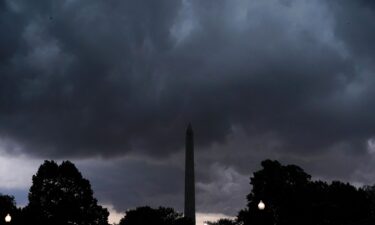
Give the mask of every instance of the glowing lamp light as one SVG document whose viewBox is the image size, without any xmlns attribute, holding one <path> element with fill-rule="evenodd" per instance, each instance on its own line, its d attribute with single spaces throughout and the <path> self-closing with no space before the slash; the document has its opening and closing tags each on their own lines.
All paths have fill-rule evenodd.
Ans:
<svg viewBox="0 0 375 225">
<path fill-rule="evenodd" d="M 265 209 L 265 205 L 263 201 L 261 200 L 258 204 L 258 209 L 260 210 L 264 210 Z"/>
<path fill-rule="evenodd" d="M 9 223 L 10 221 L 11 223 L 11 218 L 10 214 L 7 214 L 5 218 L 5 222 Z"/>
</svg>

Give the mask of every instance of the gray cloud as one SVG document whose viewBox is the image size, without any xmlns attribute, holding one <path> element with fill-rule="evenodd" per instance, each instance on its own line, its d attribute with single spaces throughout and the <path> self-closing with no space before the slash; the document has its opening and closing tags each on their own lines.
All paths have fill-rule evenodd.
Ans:
<svg viewBox="0 0 375 225">
<path fill-rule="evenodd" d="M 156 207 L 161 205 L 173 207 L 180 211 L 183 204 L 183 184 L 184 176 L 183 169 L 178 164 L 180 163 L 163 164 L 131 158 L 133 159 L 118 159 L 115 161 L 92 160 L 76 162 L 81 170 L 92 182 L 93 188 L 99 200 L 104 203 L 113 205 L 119 211 L 123 212 L 127 209 L 143 205 L 149 205 Z"/>
</svg>

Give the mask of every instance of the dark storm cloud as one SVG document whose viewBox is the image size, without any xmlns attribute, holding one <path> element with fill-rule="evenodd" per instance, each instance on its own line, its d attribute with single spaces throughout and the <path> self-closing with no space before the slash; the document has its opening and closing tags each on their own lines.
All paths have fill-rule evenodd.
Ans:
<svg viewBox="0 0 375 225">
<path fill-rule="evenodd" d="M 2 92 L 2 134 L 22 144 L 33 154 L 45 156 L 85 155 L 92 154 L 112 155 L 117 152 L 125 152 L 138 142 L 143 143 L 146 134 L 163 122 L 167 118 L 161 118 L 165 112 L 159 112 L 159 106 L 155 99 L 153 81 L 157 78 L 153 71 L 158 63 L 156 59 L 170 48 L 169 28 L 178 9 L 178 1 L 169 1 L 154 3 L 140 1 L 136 3 L 125 2 L 83 1 L 46 1 L 37 5 L 19 3 L 18 17 L 24 19 L 24 29 L 19 33 L 25 48 L 8 56 L 11 60 L 2 62 Z M 12 14 L 10 4 L 4 13 Z M 5 40 L 2 45 L 13 45 Z"/>
<path fill-rule="evenodd" d="M 233 124 L 241 124 L 251 133 L 274 131 L 282 135 L 291 150 L 316 149 L 352 135 L 351 126 L 346 126 L 345 118 L 331 118 L 336 116 L 327 112 L 318 104 L 352 81 L 355 72 L 352 60 L 341 55 L 333 40 L 324 41 L 320 36 L 320 31 L 329 32 L 329 25 L 325 24 L 325 17 L 315 24 L 307 21 L 290 25 L 295 18 L 287 14 L 310 6 L 319 13 L 319 4 L 293 7 L 298 2 L 272 2 L 256 4 L 244 1 L 233 3 L 226 1 L 165 1 L 157 2 L 141 1 L 136 3 L 119 1 L 43 1 L 38 4 L 28 4 L 23 1 L 7 2 L 2 8 L 2 17 L 9 21 L 16 17 L 15 29 L 5 25 L 1 28 L 17 38 L 2 38 L 2 46 L 9 46 L 1 62 L 2 78 L 2 115 L 1 132 L 6 138 L 20 144 L 31 154 L 39 156 L 85 156 L 96 154 L 108 156 L 121 154 L 133 150 L 159 155 L 181 148 L 181 132 L 188 121 L 194 122 L 201 145 L 224 140 Z M 324 138 L 315 138 L 323 133 Z M 255 12 L 261 8 L 264 13 Z"/>
<path fill-rule="evenodd" d="M 369 0 L 350 1 L 344 0 L 346 1 L 331 1 L 329 5 L 336 17 L 336 21 L 335 32 L 339 38 L 343 40 L 347 45 L 351 52 L 351 54 L 356 55 L 362 57 L 368 57 L 373 60 L 375 52 L 375 47 L 371 44 L 375 37 L 375 26 L 374 22 L 375 13 L 374 15 L 375 6 L 374 2 Z"/>
</svg>

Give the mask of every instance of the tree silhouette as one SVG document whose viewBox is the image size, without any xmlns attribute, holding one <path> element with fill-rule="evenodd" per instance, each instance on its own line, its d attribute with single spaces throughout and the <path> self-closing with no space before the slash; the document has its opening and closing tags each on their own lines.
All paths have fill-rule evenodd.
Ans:
<svg viewBox="0 0 375 225">
<path fill-rule="evenodd" d="M 370 207 L 371 203 L 369 198 L 367 198 L 366 193 L 361 189 L 357 189 L 353 186 L 348 183 L 343 183 L 338 181 L 334 181 L 329 187 L 327 196 L 324 200 L 329 203 L 327 208 L 331 213 L 327 216 L 330 221 L 333 221 L 337 224 L 341 223 L 344 224 L 352 224 L 365 219 L 369 217 L 371 212 Z"/>
<path fill-rule="evenodd" d="M 235 220 L 230 219 L 226 218 L 221 218 L 223 219 L 220 219 L 214 222 L 207 221 L 206 224 L 211 225 L 238 225 L 239 223 Z"/>
<path fill-rule="evenodd" d="M 176 225 L 192 225 L 192 222 L 186 218 L 180 213 L 175 212 L 174 209 L 170 208 L 160 207 L 156 209 L 146 206 L 142 206 L 144 207 L 139 207 L 133 210 L 127 211 L 125 216 L 121 219 L 119 225 Z"/>
<path fill-rule="evenodd" d="M 240 211 L 238 215 L 238 221 L 245 225 L 255 225 L 260 224 L 269 225 L 273 224 L 284 225 L 318 225 L 359 224 L 359 221 L 367 221 L 371 215 L 371 211 L 370 207 L 371 203 L 369 191 L 358 189 L 347 183 L 335 181 L 330 184 L 320 181 L 312 181 L 311 176 L 303 171 L 300 167 L 293 165 L 289 165 L 285 166 L 276 161 L 266 160 L 261 163 L 263 168 L 259 171 L 255 172 L 250 182 L 253 187 L 251 192 L 247 197 L 248 203 L 246 209 Z M 258 204 L 261 199 L 265 204 L 265 210 L 258 210 Z"/>
<path fill-rule="evenodd" d="M 292 165 L 284 166 L 276 161 L 266 160 L 261 163 L 263 169 L 254 173 L 254 175 L 251 179 L 251 183 L 253 187 L 252 192 L 247 196 L 249 209 L 255 213 L 249 215 L 252 221 L 255 221 L 260 224 L 267 224 L 282 223 L 287 220 L 290 225 L 296 224 L 299 219 L 298 217 L 307 216 L 301 214 L 301 204 L 304 204 L 303 200 L 305 199 L 306 189 L 311 178 L 311 176 L 305 173 L 302 169 L 297 166 Z M 258 210 L 258 203 L 262 200 L 266 205 L 265 210 Z"/>
<path fill-rule="evenodd" d="M 365 186 L 361 189 L 365 192 L 367 198 L 370 202 L 370 216 L 373 218 L 375 218 L 375 185 L 371 186 Z"/>
<path fill-rule="evenodd" d="M 93 197 L 93 193 L 89 181 L 83 178 L 81 174 L 72 162 L 65 161 L 58 165 L 53 161 L 45 161 L 39 168 L 38 172 L 32 178 L 33 182 L 29 194 L 29 203 L 24 210 L 24 215 L 31 224 L 46 225 L 65 225 L 69 224 L 86 225 L 108 225 L 108 211 L 97 204 L 97 200 Z"/>
<path fill-rule="evenodd" d="M 5 220 L 5 216 L 6 218 L 7 214 L 10 214 L 12 218 L 12 224 L 19 224 L 20 222 L 20 211 L 16 206 L 16 204 L 13 196 L 5 195 L 0 194 L 0 225 L 6 224 Z"/>
</svg>

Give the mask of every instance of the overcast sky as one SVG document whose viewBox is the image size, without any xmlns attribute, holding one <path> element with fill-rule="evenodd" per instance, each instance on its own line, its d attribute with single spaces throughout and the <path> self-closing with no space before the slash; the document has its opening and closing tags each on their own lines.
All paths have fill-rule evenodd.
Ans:
<svg viewBox="0 0 375 225">
<path fill-rule="evenodd" d="M 122 213 L 127 209 L 142 205 L 171 206 L 181 211 L 183 207 L 184 137 L 187 124 L 192 122 L 196 143 L 196 194 L 197 210 L 201 215 L 214 214 L 235 215 L 238 210 L 245 207 L 245 197 L 250 191 L 249 178 L 264 159 L 269 158 L 301 166 L 316 179 L 349 181 L 356 185 L 375 184 L 375 2 L 370 0 L 193 0 L 38 0 L 0 0 L 0 189 L 2 193 L 15 195 L 19 205 L 27 204 L 27 195 L 32 176 L 44 159 L 71 160 L 91 182 L 97 198 L 114 212 Z"/>
</svg>

